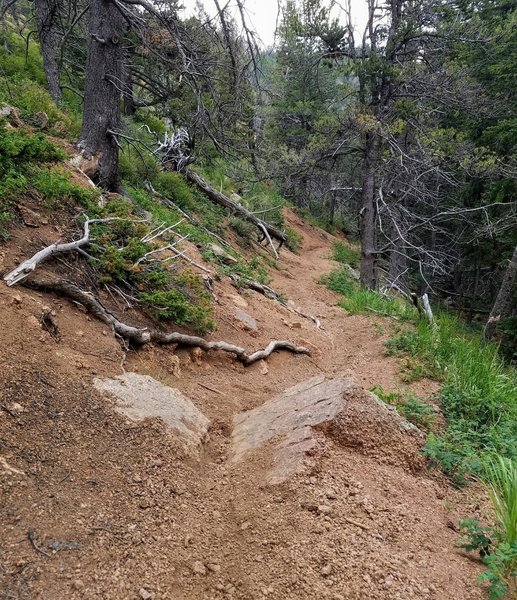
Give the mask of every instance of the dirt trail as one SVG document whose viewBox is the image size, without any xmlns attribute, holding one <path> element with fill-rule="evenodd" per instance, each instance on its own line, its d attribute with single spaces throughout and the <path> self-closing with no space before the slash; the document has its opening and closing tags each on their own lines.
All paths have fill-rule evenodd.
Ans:
<svg viewBox="0 0 517 600">
<path fill-rule="evenodd" d="M 93 389 L 92 378 L 120 375 L 124 355 L 105 327 L 66 301 L 0 285 L 0 344 L 2 407 L 0 411 L 0 529 L 0 598 L 77 599 L 331 599 L 481 599 L 487 596 L 475 580 L 482 568 L 455 547 L 458 537 L 450 525 L 479 509 L 473 489 L 463 493 L 449 486 L 442 476 L 424 469 L 414 472 L 397 464 L 380 447 L 373 457 L 322 435 L 321 450 L 309 459 L 307 471 L 277 486 L 266 485 L 267 455 L 237 464 L 230 462 L 233 416 L 261 404 L 298 382 L 318 374 L 352 377 L 361 386 L 400 387 L 398 359 L 385 357 L 382 346 L 394 324 L 378 318 L 350 316 L 336 306 L 337 296 L 316 282 L 331 269 L 332 237 L 288 213 L 289 223 L 305 237 L 301 255 L 285 251 L 271 286 L 321 321 L 324 330 L 254 292 L 239 293 L 227 282 L 216 283 L 218 332 L 212 336 L 256 349 L 271 339 L 289 339 L 310 346 L 312 357 L 277 353 L 264 363 L 245 368 L 227 355 L 150 348 L 127 354 L 124 370 L 147 374 L 183 392 L 211 420 L 210 435 L 198 461 L 186 457 L 163 423 L 155 418 L 135 423 L 114 412 L 112 403 Z M 55 310 L 62 337 L 58 343 L 42 330 L 37 319 L 46 304 Z M 258 331 L 248 331 L 234 316 L 238 308 L 255 318 Z M 417 384 L 419 393 L 431 393 L 437 387 L 431 381 Z M 12 264 L 14 257 L 5 251 L 5 266 Z"/>
</svg>

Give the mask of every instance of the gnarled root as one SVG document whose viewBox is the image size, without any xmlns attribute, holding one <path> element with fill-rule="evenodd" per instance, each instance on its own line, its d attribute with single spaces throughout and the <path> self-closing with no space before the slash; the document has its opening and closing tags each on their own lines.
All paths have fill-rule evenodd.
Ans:
<svg viewBox="0 0 517 600">
<path fill-rule="evenodd" d="M 213 350 L 219 350 L 235 354 L 237 359 L 246 366 L 250 365 L 259 360 L 267 358 L 274 352 L 280 350 L 286 350 L 296 354 L 305 354 L 310 355 L 310 351 L 304 347 L 296 345 L 288 341 L 273 340 L 266 347 L 251 354 L 247 354 L 244 348 L 222 341 L 210 342 L 200 337 L 183 334 L 176 332 L 164 332 L 154 329 L 130 326 L 117 319 L 101 302 L 94 294 L 81 289 L 73 283 L 60 279 L 29 280 L 25 285 L 35 289 L 54 292 L 67 297 L 83 305 L 97 318 L 111 327 L 120 337 L 139 345 L 150 343 L 168 344 L 173 343 L 185 346 L 198 347 L 206 351 Z"/>
</svg>

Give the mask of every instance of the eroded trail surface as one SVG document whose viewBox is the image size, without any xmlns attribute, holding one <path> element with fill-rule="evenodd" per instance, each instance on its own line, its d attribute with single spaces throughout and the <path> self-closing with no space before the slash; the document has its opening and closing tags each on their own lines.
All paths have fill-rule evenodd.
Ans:
<svg viewBox="0 0 517 600">
<path fill-rule="evenodd" d="M 125 355 L 106 327 L 87 316 L 79 305 L 19 288 L 0 287 L 1 408 L 0 413 L 0 598 L 89 599 L 402 599 L 470 600 L 487 597 L 475 580 L 482 567 L 457 549 L 456 522 L 476 510 L 475 492 L 454 490 L 441 475 L 428 471 L 418 454 L 423 436 L 365 391 L 376 384 L 389 388 L 400 386 L 399 359 L 384 356 L 383 346 L 394 324 L 376 317 L 349 316 L 336 305 L 338 297 L 316 281 L 335 266 L 329 259 L 333 238 L 288 214 L 289 221 L 305 238 L 301 255 L 284 252 L 272 286 L 304 311 L 318 318 L 325 329 L 255 292 L 239 292 L 226 281 L 216 282 L 218 332 L 211 337 L 231 341 L 250 349 L 262 347 L 271 339 L 288 339 L 309 346 L 311 357 L 279 353 L 246 369 L 229 355 L 152 347 Z M 58 341 L 42 328 L 39 318 L 46 305 L 54 311 L 60 334 Z M 413 387 L 422 396 L 430 396 L 437 384 L 424 380 Z M 7 267 L 17 261 L 8 252 L 2 259 Z"/>
</svg>

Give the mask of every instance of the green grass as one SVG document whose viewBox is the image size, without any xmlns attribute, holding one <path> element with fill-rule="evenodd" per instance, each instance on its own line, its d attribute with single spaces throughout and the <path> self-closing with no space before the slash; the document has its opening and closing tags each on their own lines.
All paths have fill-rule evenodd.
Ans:
<svg viewBox="0 0 517 600">
<path fill-rule="evenodd" d="M 517 461 L 499 456 L 491 458 L 487 461 L 481 478 L 488 492 L 495 515 L 498 529 L 499 529 L 501 540 L 510 544 L 517 544 Z M 514 566 L 517 568 L 517 562 Z"/>
<path fill-rule="evenodd" d="M 466 536 L 460 541 L 460 546 L 469 551 L 478 550 L 487 570 L 481 575 L 479 579 L 489 584 L 489 596 L 491 600 L 496 600 L 508 597 L 514 597 L 517 592 L 517 461 L 499 456 L 494 456 L 485 461 L 480 479 L 490 499 L 494 517 L 488 515 L 486 520 L 494 522 L 492 526 L 484 526 L 475 518 L 467 518 L 460 521 L 460 526 Z"/>
<path fill-rule="evenodd" d="M 517 370 L 506 365 L 500 356 L 497 344 L 485 341 L 480 332 L 470 329 L 456 316 L 436 310 L 434 326 L 419 317 L 412 304 L 398 297 L 387 297 L 362 288 L 343 268 L 327 275 L 322 280 L 329 288 L 344 295 L 339 305 L 354 314 L 381 314 L 406 322 L 386 344 L 387 353 L 406 357 L 406 366 L 402 371 L 402 378 L 409 382 L 421 376 L 433 377 L 443 382 L 440 397 L 441 407 L 447 422 L 447 429 L 439 435 L 430 434 L 424 452 L 433 464 L 437 464 L 458 484 L 464 484 L 468 475 L 481 473 L 483 461 L 489 456 L 497 454 L 512 458 L 517 458 Z"/>
<path fill-rule="evenodd" d="M 386 391 L 380 386 L 376 386 L 370 390 L 377 395 L 380 399 L 396 408 L 397 412 L 406 418 L 410 422 L 427 432 L 431 430 L 435 422 L 436 414 L 433 408 L 413 394 L 409 393 L 391 392 Z"/>
<path fill-rule="evenodd" d="M 337 241 L 334 243 L 331 258 L 336 261 L 341 263 L 350 265 L 352 268 L 357 269 L 359 266 L 360 260 L 360 256 L 357 250 L 353 249 L 341 242 Z"/>
</svg>

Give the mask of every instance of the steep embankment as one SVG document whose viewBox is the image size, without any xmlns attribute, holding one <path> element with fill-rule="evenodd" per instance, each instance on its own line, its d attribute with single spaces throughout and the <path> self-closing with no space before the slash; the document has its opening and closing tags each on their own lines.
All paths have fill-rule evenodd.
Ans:
<svg viewBox="0 0 517 600">
<path fill-rule="evenodd" d="M 275 354 L 268 361 L 245 368 L 228 354 L 213 354 L 163 347 L 149 347 L 125 354 L 106 326 L 90 318 L 80 307 L 65 300 L 19 288 L 0 287 L 0 347 L 1 375 L 0 445 L 1 511 L 0 585 L 5 598 L 148 598 L 163 599 L 234 598 L 315 599 L 478 599 L 485 593 L 474 581 L 481 567 L 456 549 L 457 535 L 453 529 L 459 518 L 476 510 L 476 499 L 449 486 L 441 475 L 422 469 L 416 453 L 418 435 L 395 431 L 388 412 L 372 415 L 372 406 L 356 391 L 349 396 L 355 412 L 346 414 L 344 427 L 321 425 L 313 433 L 317 445 L 310 449 L 305 470 L 276 485 L 268 484 L 271 467 L 279 459 L 271 439 L 261 452 L 248 454 L 241 462 L 233 461 L 232 435 L 235 417 L 270 400 L 288 388 L 315 376 L 348 377 L 364 388 L 399 385 L 397 359 L 384 356 L 383 346 L 392 325 L 383 319 L 349 316 L 336 305 L 337 297 L 316 281 L 333 267 L 329 257 L 333 238 L 286 211 L 287 221 L 305 238 L 300 256 L 284 251 L 272 286 L 322 323 L 324 330 L 254 291 L 239 292 L 226 280 L 215 282 L 217 331 L 211 338 L 229 340 L 250 349 L 263 346 L 271 339 L 288 338 L 311 347 L 312 357 Z M 160 419 L 133 421 L 115 410 L 115 402 L 95 389 L 93 379 L 117 376 L 124 371 L 146 374 L 181 391 L 210 421 L 208 436 L 198 453 L 185 451 Z M 52 242 L 52 229 L 40 222 L 37 228 L 18 230 L 0 258 L 3 272 L 25 256 L 28 230 L 37 242 Z M 41 327 L 39 319 L 47 307 L 54 311 L 61 336 L 55 339 Z M 433 382 L 418 383 L 420 393 L 433 392 Z"/>
</svg>

